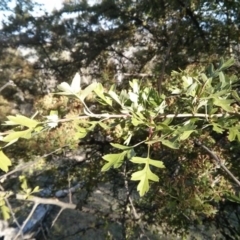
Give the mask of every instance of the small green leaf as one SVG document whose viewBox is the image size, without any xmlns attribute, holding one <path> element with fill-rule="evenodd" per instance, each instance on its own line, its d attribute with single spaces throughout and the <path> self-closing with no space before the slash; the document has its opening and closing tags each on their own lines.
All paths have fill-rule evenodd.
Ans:
<svg viewBox="0 0 240 240">
<path fill-rule="evenodd" d="M 179 146 L 176 142 L 172 142 L 168 140 L 163 139 L 159 141 L 163 142 L 161 143 L 164 145 L 170 148 L 174 149 L 178 149 L 179 147 Z"/>
<path fill-rule="evenodd" d="M 21 189 L 25 191 L 26 192 L 28 188 L 28 186 L 26 176 L 22 175 L 18 177 L 20 178 L 19 179 L 21 183 Z"/>
<path fill-rule="evenodd" d="M 131 132 L 129 132 L 127 137 L 124 142 L 125 145 L 129 145 L 130 141 L 131 141 L 132 137 L 133 136 Z"/>
<path fill-rule="evenodd" d="M 184 131 L 180 136 L 180 140 L 183 140 L 181 141 L 188 139 L 190 135 L 194 132 L 196 131 L 194 130 L 190 130 L 188 131 Z"/>
<path fill-rule="evenodd" d="M 12 165 L 10 159 L 4 154 L 2 150 L 0 150 L 0 170 L 1 168 L 4 172 L 8 172 L 8 167 Z"/>
<path fill-rule="evenodd" d="M 132 158 L 130 161 L 134 163 L 143 164 L 149 164 L 159 168 L 165 168 L 165 166 L 164 166 L 162 161 L 158 160 L 153 160 L 149 158 L 133 157 Z"/>
<path fill-rule="evenodd" d="M 140 120 L 135 117 L 132 117 L 131 121 L 132 123 L 135 127 L 141 124 L 143 124 L 143 121 Z"/>
<path fill-rule="evenodd" d="M 71 86 L 72 92 L 73 90 L 75 94 L 76 93 L 80 92 L 81 88 L 81 77 L 79 73 L 76 73 L 72 81 Z"/>
<path fill-rule="evenodd" d="M 102 84 L 98 83 L 95 89 L 94 90 L 94 91 L 99 98 L 101 99 L 107 104 L 111 106 L 112 106 L 112 101 L 108 96 L 107 98 L 104 94 L 104 90 Z"/>
<path fill-rule="evenodd" d="M 78 140 L 76 139 L 81 139 L 85 137 L 86 137 L 87 133 L 88 135 L 88 130 L 84 128 L 80 127 L 76 127 L 75 139 Z"/>
<path fill-rule="evenodd" d="M 186 89 L 191 85 L 193 84 L 193 80 L 192 77 L 188 77 L 184 76 L 182 77 L 183 83 L 183 88 Z"/>
<path fill-rule="evenodd" d="M 9 133 L 7 136 L 2 139 L 2 141 L 7 142 L 15 141 L 19 139 L 19 138 L 30 139 L 31 137 L 32 129 L 28 129 L 28 130 L 13 132 Z"/>
<path fill-rule="evenodd" d="M 148 158 L 134 157 L 130 160 L 130 161 L 134 163 L 143 164 L 149 163 L 148 162 Z"/>
<path fill-rule="evenodd" d="M 83 90 L 81 90 L 79 94 L 77 94 L 81 100 L 81 101 L 85 101 L 84 100 L 88 95 L 94 91 L 97 85 L 97 84 L 98 83 L 94 82 L 92 83 Z"/>
<path fill-rule="evenodd" d="M 103 166 L 101 170 L 102 171 L 107 171 L 112 167 L 117 168 L 121 166 L 124 159 L 128 152 L 129 151 L 123 151 L 122 153 L 114 154 L 108 154 L 104 156 L 103 157 L 104 161 L 105 160 L 109 162 Z"/>
<path fill-rule="evenodd" d="M 151 171 L 148 164 L 146 164 L 143 170 L 139 171 L 136 172 L 132 174 L 131 180 L 136 181 L 140 181 L 137 187 L 137 189 L 139 192 L 140 196 L 142 196 L 149 191 L 149 180 L 151 180 L 156 182 L 160 181 L 159 180 L 158 176 L 151 172 Z"/>
<path fill-rule="evenodd" d="M 235 60 L 231 58 L 232 59 L 230 59 L 225 62 L 220 66 L 219 70 L 221 70 L 221 71 L 226 69 L 230 67 L 234 64 Z"/>
<path fill-rule="evenodd" d="M 237 135 L 237 133 L 236 128 L 232 127 L 233 128 L 229 128 L 229 131 L 228 138 L 230 142 L 234 141 Z"/>
<path fill-rule="evenodd" d="M 213 126 L 213 131 L 214 131 L 221 134 L 226 130 L 222 128 L 222 126 L 216 123 L 212 123 L 211 125 Z"/>
<path fill-rule="evenodd" d="M 74 94 L 73 90 L 72 89 L 68 83 L 66 82 L 62 82 L 61 84 L 57 86 L 58 89 L 62 91 L 63 91 L 63 95 L 64 93 L 69 94 Z M 59 94 L 61 94 L 60 92 Z"/>
<path fill-rule="evenodd" d="M 108 93 L 111 97 L 113 99 L 120 105 L 122 105 L 120 100 L 118 96 L 114 91 L 110 90 Z"/>
<path fill-rule="evenodd" d="M 128 150 L 133 148 L 130 146 L 121 145 L 121 144 L 110 143 L 113 147 L 121 150 Z"/>
<path fill-rule="evenodd" d="M 7 117 L 14 126 L 15 124 L 18 125 L 25 126 L 29 128 L 34 128 L 40 123 L 37 121 L 21 115 L 15 115 L 17 116 L 9 116 Z"/>
<path fill-rule="evenodd" d="M 231 127 L 230 126 L 229 131 L 228 137 L 229 141 L 234 141 L 236 138 L 236 136 L 239 142 L 240 140 L 240 132 L 239 131 L 240 129 L 236 127 Z"/>
<path fill-rule="evenodd" d="M 165 167 L 162 161 L 158 160 L 155 160 L 149 159 L 149 164 L 159 168 L 165 168 Z"/>
<path fill-rule="evenodd" d="M 4 220 L 8 220 L 10 217 L 10 210 L 6 205 L 2 205 L 1 207 L 0 205 L 2 215 Z"/>
<path fill-rule="evenodd" d="M 138 98 L 139 98 L 138 94 L 131 92 L 129 92 L 129 97 L 132 102 L 137 104 L 138 102 Z"/>
<path fill-rule="evenodd" d="M 233 92 L 232 90 L 232 95 L 237 102 L 240 103 L 240 98 L 236 90 L 234 90 Z"/>
<path fill-rule="evenodd" d="M 139 91 L 139 87 L 138 80 L 137 79 L 133 79 L 133 80 L 129 82 L 129 84 L 132 88 L 134 93 L 138 93 Z"/>
<path fill-rule="evenodd" d="M 225 77 L 223 73 L 224 72 L 219 72 L 219 77 L 221 84 L 221 89 L 225 87 L 227 85 Z"/>
<path fill-rule="evenodd" d="M 39 186 L 36 186 L 32 191 L 32 193 L 38 193 L 40 190 Z"/>
<path fill-rule="evenodd" d="M 98 122 L 99 126 L 100 126 L 105 130 L 109 129 L 109 126 L 106 124 L 102 122 Z"/>
<path fill-rule="evenodd" d="M 224 99 L 214 98 L 214 100 L 213 104 L 220 107 L 224 110 L 228 112 L 232 112 L 234 111 L 232 107 L 230 105 L 235 101 L 231 99 Z"/>
</svg>

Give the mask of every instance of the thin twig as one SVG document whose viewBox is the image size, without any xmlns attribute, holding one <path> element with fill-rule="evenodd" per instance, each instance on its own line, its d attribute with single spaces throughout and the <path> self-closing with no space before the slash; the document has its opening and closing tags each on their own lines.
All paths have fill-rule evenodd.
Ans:
<svg viewBox="0 0 240 240">
<path fill-rule="evenodd" d="M 54 219 L 52 223 L 51 228 L 53 227 L 59 217 L 62 212 L 63 212 L 64 208 L 61 208 L 57 215 Z"/>
<path fill-rule="evenodd" d="M 22 235 L 24 227 L 25 227 L 28 222 L 31 218 L 35 211 L 39 203 L 35 203 L 33 207 L 26 220 L 25 220 L 23 224 L 19 230 L 17 234 L 13 240 L 17 240 L 18 236 L 21 235 Z"/>
<path fill-rule="evenodd" d="M 26 198 L 26 196 L 21 194 L 16 194 L 16 199 L 20 200 L 31 201 L 35 203 L 36 204 L 40 204 L 55 205 L 65 209 L 76 209 L 76 204 L 68 203 L 63 202 L 56 199 L 50 198 L 42 198 L 34 196 L 29 196 L 31 197 Z"/>
<path fill-rule="evenodd" d="M 215 161 L 216 164 L 220 165 L 220 167 L 222 167 L 227 173 L 238 185 L 239 186 L 240 186 L 240 182 L 239 181 L 231 172 L 221 161 L 219 157 L 213 152 L 199 141 L 197 141 L 196 139 L 195 144 L 201 147 L 209 153 Z"/>
</svg>

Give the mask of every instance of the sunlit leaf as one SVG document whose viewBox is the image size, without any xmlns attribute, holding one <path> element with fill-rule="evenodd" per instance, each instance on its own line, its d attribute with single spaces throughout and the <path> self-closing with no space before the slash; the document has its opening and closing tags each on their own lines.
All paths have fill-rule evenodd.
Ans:
<svg viewBox="0 0 240 240">
<path fill-rule="evenodd" d="M 134 103 L 138 103 L 138 96 L 139 98 L 138 94 L 131 92 L 129 92 L 129 96 L 130 100 Z"/>
<path fill-rule="evenodd" d="M 235 60 L 231 58 L 231 59 L 228 60 L 221 65 L 219 70 L 224 70 L 230 67 L 234 64 Z"/>
<path fill-rule="evenodd" d="M 0 150 L 0 169 L 4 171 L 4 172 L 8 172 L 8 167 L 11 166 L 11 162 L 9 158 L 4 154 L 2 150 Z"/>
<path fill-rule="evenodd" d="M 78 94 L 81 100 L 84 101 L 84 100 L 87 96 L 93 92 L 97 85 L 97 84 L 98 83 L 94 82 L 92 83 L 83 90 L 81 90 L 79 94 Z"/>
<path fill-rule="evenodd" d="M 100 121 L 99 123 L 98 121 L 99 126 L 100 126 L 105 130 L 109 129 L 109 126 L 106 124 Z"/>
<path fill-rule="evenodd" d="M 172 142 L 168 140 L 163 139 L 159 140 L 163 143 L 162 144 L 170 148 L 174 149 L 178 149 L 179 148 L 179 144 L 175 143 L 177 142 Z"/>
<path fill-rule="evenodd" d="M 240 140 L 240 132 L 239 131 L 240 129 L 236 127 L 231 127 L 227 130 L 229 130 L 228 137 L 229 141 L 234 141 L 236 138 L 236 136 L 239 142 Z"/>
<path fill-rule="evenodd" d="M 132 88 L 133 89 L 133 93 L 138 93 L 139 91 L 139 87 L 138 80 L 134 79 L 133 80 L 129 82 L 129 84 Z"/>
<path fill-rule="evenodd" d="M 57 86 L 58 89 L 64 92 L 70 94 L 68 93 L 73 94 L 74 93 L 72 89 L 68 83 L 66 82 L 62 82 L 61 84 Z"/>
<path fill-rule="evenodd" d="M 131 146 L 127 146 L 116 143 L 110 143 L 113 147 L 121 150 L 128 150 L 132 148 Z"/>
<path fill-rule="evenodd" d="M 112 106 L 112 101 L 108 96 L 107 98 L 104 94 L 104 90 L 102 84 L 98 83 L 94 90 L 94 91 L 99 98 L 101 99 L 107 104 L 111 106 Z"/>
<path fill-rule="evenodd" d="M 116 168 L 120 167 L 121 166 L 124 159 L 127 154 L 128 151 L 123 151 L 123 152 L 116 154 L 108 154 L 104 156 L 103 157 L 104 161 L 105 160 L 109 162 L 103 166 L 101 170 L 102 171 L 106 171 L 110 169 L 111 167 Z"/>
<path fill-rule="evenodd" d="M 159 180 L 158 176 L 151 171 L 148 164 L 146 164 L 143 170 L 139 171 L 136 172 L 132 174 L 131 180 L 136 181 L 140 181 L 137 187 L 137 189 L 139 192 L 140 196 L 142 196 L 149 191 L 149 180 L 151 180 L 156 182 L 160 181 Z"/>
<path fill-rule="evenodd" d="M 149 158 L 133 157 L 130 161 L 134 163 L 141 164 L 146 164 L 146 163 L 154 166 L 159 168 L 163 168 L 165 167 L 162 161 L 158 160 L 153 160 Z"/>
<path fill-rule="evenodd" d="M 0 205 L 2 215 L 4 220 L 8 220 L 10 217 L 10 210 L 6 205 L 2 205 L 1 207 Z"/>
<path fill-rule="evenodd" d="M 234 111 L 232 107 L 230 105 L 235 101 L 231 99 L 224 99 L 214 98 L 214 103 L 213 101 L 214 105 L 215 105 L 220 107 L 224 110 L 228 112 L 232 112 Z"/>
<path fill-rule="evenodd" d="M 22 175 L 18 177 L 20 178 L 19 179 L 21 183 L 21 189 L 26 191 L 28 188 L 28 186 L 26 176 Z"/>
<path fill-rule="evenodd" d="M 221 134 L 226 130 L 222 128 L 222 126 L 216 123 L 212 123 L 213 128 L 213 132 L 214 131 Z"/>
<path fill-rule="evenodd" d="M 16 140 L 20 138 L 29 139 L 31 138 L 32 129 L 27 129 L 29 130 L 20 131 L 12 132 L 7 135 L 7 136 L 2 139 L 2 141 L 6 142 L 10 142 Z"/>
<path fill-rule="evenodd" d="M 72 91 L 74 91 L 74 93 L 78 93 L 81 89 L 81 77 L 79 73 L 76 73 L 72 81 L 71 86 Z"/>
<path fill-rule="evenodd" d="M 134 117 L 133 116 L 131 120 L 133 125 L 136 126 L 137 126 L 144 123 L 144 122 Z"/>
<path fill-rule="evenodd" d="M 194 130 L 190 130 L 188 131 L 184 131 L 180 136 L 180 140 L 184 140 L 188 139 L 190 135 L 194 132 L 196 131 Z"/>
<path fill-rule="evenodd" d="M 29 128 L 35 128 L 39 123 L 39 122 L 30 118 L 20 115 L 15 115 L 17 116 L 7 116 L 7 117 L 10 121 L 11 123 L 19 125 L 28 127 Z"/>
<path fill-rule="evenodd" d="M 183 83 L 183 88 L 186 89 L 191 85 L 193 84 L 193 80 L 192 77 L 188 77 L 184 76 L 182 77 Z"/>
<path fill-rule="evenodd" d="M 130 142 L 132 138 L 133 134 L 129 132 L 127 137 L 124 142 L 125 145 L 129 145 Z"/>
<path fill-rule="evenodd" d="M 221 88 L 224 88 L 227 84 L 225 78 L 225 74 L 224 76 L 223 72 L 219 72 L 219 77 L 221 84 Z"/>
<path fill-rule="evenodd" d="M 118 96 L 114 91 L 110 90 L 108 93 L 111 97 L 113 99 L 119 104 L 121 105 L 121 102 Z"/>
</svg>

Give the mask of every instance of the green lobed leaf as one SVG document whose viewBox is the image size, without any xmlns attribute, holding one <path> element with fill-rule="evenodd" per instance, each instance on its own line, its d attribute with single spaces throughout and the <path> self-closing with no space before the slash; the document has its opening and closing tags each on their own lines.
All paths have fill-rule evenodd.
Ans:
<svg viewBox="0 0 240 240">
<path fill-rule="evenodd" d="M 106 124 L 100 121 L 99 123 L 98 121 L 99 127 L 100 125 L 102 129 L 103 128 L 105 130 L 109 129 L 109 126 Z"/>
<path fill-rule="evenodd" d="M 77 94 L 81 100 L 81 101 L 85 101 L 83 100 L 96 89 L 97 85 L 97 84 L 98 83 L 94 82 L 92 83 L 84 89 L 79 92 L 81 93 Z"/>
<path fill-rule="evenodd" d="M 137 79 L 133 79 L 133 80 L 129 82 L 129 84 L 132 88 L 134 93 L 138 93 L 140 88 L 139 89 L 139 84 Z"/>
<path fill-rule="evenodd" d="M 234 111 L 232 107 L 230 105 L 235 101 L 231 99 L 224 99 L 214 98 L 213 104 L 217 106 L 222 108 L 224 110 L 228 112 L 232 112 Z"/>
<path fill-rule="evenodd" d="M 223 88 L 227 85 L 225 77 L 226 76 L 222 73 L 224 72 L 219 72 L 219 77 L 221 84 L 221 88 Z"/>
<path fill-rule="evenodd" d="M 81 88 L 81 77 L 79 73 L 76 73 L 73 79 L 71 85 L 71 89 L 75 92 L 73 93 L 77 93 L 80 92 Z"/>
<path fill-rule="evenodd" d="M 7 117 L 14 126 L 15 124 L 18 125 L 25 126 L 29 128 L 35 128 L 39 123 L 39 122 L 30 118 L 20 115 L 15 115 L 17 116 L 7 116 Z"/>
<path fill-rule="evenodd" d="M 101 83 L 98 83 L 96 87 L 93 91 L 97 94 L 98 97 L 102 99 L 105 103 L 111 106 L 112 106 L 112 101 L 108 96 L 107 98 L 104 94 L 104 90 L 103 87 Z"/>
<path fill-rule="evenodd" d="M 175 142 L 175 141 L 177 138 L 178 137 L 174 137 L 174 141 L 172 141 L 167 140 L 162 138 L 158 138 L 148 141 L 144 142 L 147 144 L 151 144 L 150 145 L 158 142 L 162 142 L 162 144 L 165 144 L 163 145 L 170 147 L 168 148 L 177 149 L 179 148 L 179 144 Z"/>
<path fill-rule="evenodd" d="M 139 125 L 144 123 L 144 122 L 140 120 L 135 117 L 132 117 L 131 120 L 132 123 L 135 127 Z"/>
<path fill-rule="evenodd" d="M 4 220 L 8 220 L 11 216 L 10 215 L 10 210 L 6 205 L 2 205 L 0 206 L 2 215 Z"/>
<path fill-rule="evenodd" d="M 229 130 L 228 137 L 229 141 L 231 142 L 235 140 L 237 136 L 238 141 L 240 141 L 240 134 L 239 130 L 240 130 L 238 127 L 231 127 L 227 130 Z"/>
<path fill-rule="evenodd" d="M 118 96 L 114 91 L 110 90 L 108 93 L 110 97 L 111 96 L 112 99 L 116 101 L 119 105 L 122 105 L 120 100 Z"/>
<path fill-rule="evenodd" d="M 114 143 L 110 143 L 113 147 L 121 150 L 128 150 L 133 148 L 134 147 L 122 145 L 117 143 L 116 144 Z"/>
<path fill-rule="evenodd" d="M 123 151 L 123 152 L 116 154 L 108 154 L 104 156 L 103 157 L 104 161 L 105 160 L 109 162 L 103 166 L 101 170 L 102 171 L 108 171 L 111 167 L 116 168 L 117 168 L 121 166 L 124 159 L 128 152 L 129 151 Z"/>
<path fill-rule="evenodd" d="M 0 169 L 4 171 L 4 172 L 8 172 L 8 167 L 12 165 L 10 159 L 4 154 L 2 150 L 0 150 Z"/>
<path fill-rule="evenodd" d="M 187 130 L 189 131 L 184 131 L 180 136 L 180 140 L 183 140 L 181 141 L 188 139 L 193 132 L 195 132 L 195 130 Z"/>
<path fill-rule="evenodd" d="M 232 58 L 228 60 L 227 61 L 222 63 L 219 69 L 220 71 L 221 69 L 221 71 L 226 69 L 230 67 L 234 64 L 235 60 Z"/>
<path fill-rule="evenodd" d="M 131 92 L 127 93 L 129 94 L 129 97 L 132 102 L 137 104 L 138 102 L 138 98 L 139 98 L 138 94 Z"/>
<path fill-rule="evenodd" d="M 132 157 L 130 161 L 134 163 L 143 164 L 149 164 L 159 168 L 165 168 L 165 167 L 162 161 L 158 160 L 154 160 L 149 158 L 133 157 Z"/>
<path fill-rule="evenodd" d="M 74 94 L 74 92 L 70 86 L 67 82 L 62 82 L 61 84 L 57 86 L 58 89 L 64 92 L 58 93 L 59 94 L 64 94 L 62 95 L 66 94 L 66 95 L 70 94 Z"/>
<path fill-rule="evenodd" d="M 137 187 L 137 189 L 139 192 L 140 196 L 144 196 L 149 190 L 149 180 L 151 180 L 156 182 L 160 181 L 159 180 L 158 176 L 151 171 L 149 166 L 150 165 L 146 164 L 143 170 L 139 171 L 136 172 L 132 174 L 131 180 L 136 181 L 140 181 Z"/>
<path fill-rule="evenodd" d="M 2 139 L 2 141 L 7 142 L 9 142 L 17 140 L 20 138 L 29 139 L 31 138 L 31 134 L 33 130 L 31 129 L 26 129 L 28 130 L 20 131 L 12 132 L 7 135 L 7 136 Z"/>
<path fill-rule="evenodd" d="M 212 123 L 211 125 L 213 126 L 213 131 L 214 131 L 221 134 L 226 130 L 222 128 L 222 126 L 216 123 Z"/>
</svg>

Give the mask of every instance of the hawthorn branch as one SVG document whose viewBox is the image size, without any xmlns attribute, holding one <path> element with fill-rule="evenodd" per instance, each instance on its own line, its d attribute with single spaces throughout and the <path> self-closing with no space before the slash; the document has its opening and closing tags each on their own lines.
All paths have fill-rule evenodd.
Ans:
<svg viewBox="0 0 240 240">
<path fill-rule="evenodd" d="M 76 204 L 68 203 L 63 202 L 58 200 L 59 199 L 49 198 L 42 198 L 34 196 L 29 196 L 31 197 L 26 198 L 26 196 L 22 194 L 16 194 L 16 199 L 21 200 L 29 201 L 33 202 L 38 205 L 38 204 L 53 205 L 58 206 L 64 209 L 76 209 Z"/>
<path fill-rule="evenodd" d="M 228 117 L 234 115 L 239 115 L 239 113 L 235 112 L 231 112 L 233 113 L 226 113 L 212 114 L 198 113 L 194 114 L 190 113 L 178 114 L 160 114 L 156 116 L 159 118 L 189 118 L 193 117 L 206 118 L 215 118 Z M 78 117 L 62 119 L 58 120 L 59 123 L 75 120 L 86 119 L 91 117 L 94 118 L 105 118 L 105 120 L 112 118 L 126 118 L 131 117 L 131 115 L 130 113 L 126 114 L 111 114 L 106 113 L 102 114 L 90 114 L 79 116 Z M 1 132 L 0 134 L 1 136 Z M 3 136 L 3 133 L 2 134 Z"/>
<path fill-rule="evenodd" d="M 195 142 L 196 145 L 201 147 L 209 153 L 215 161 L 216 164 L 223 168 L 225 172 L 227 172 L 228 175 L 236 182 L 239 187 L 240 187 L 240 183 L 239 181 L 231 172 L 221 161 L 219 157 L 213 152 L 199 141 L 197 139 Z"/>
</svg>

